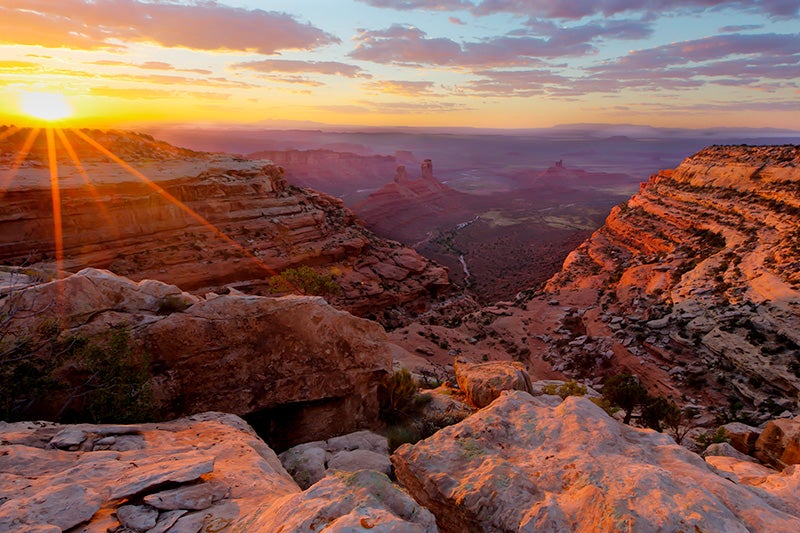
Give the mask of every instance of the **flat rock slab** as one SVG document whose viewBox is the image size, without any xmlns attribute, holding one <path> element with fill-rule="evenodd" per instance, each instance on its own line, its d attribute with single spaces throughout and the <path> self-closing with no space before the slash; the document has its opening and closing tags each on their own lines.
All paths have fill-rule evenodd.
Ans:
<svg viewBox="0 0 800 533">
<path fill-rule="evenodd" d="M 0 531 L 18 531 L 26 527 L 36 527 L 53 526 L 65 530 L 87 521 L 100 509 L 103 499 L 96 491 L 81 485 L 73 484 L 63 484 L 44 487 L 33 496 L 26 498 L 14 498 L 0 505 Z M 3 491 L 4 496 L 8 493 Z"/>
<path fill-rule="evenodd" d="M 585 398 L 569 397 L 557 407 L 550 407 L 524 392 L 508 391 L 490 405 L 460 423 L 443 429 L 417 444 L 401 446 L 391 458 L 398 479 L 422 505 L 433 511 L 443 532 L 516 531 L 720 531 L 733 532 L 760 531 L 800 532 L 800 517 L 776 497 L 768 497 L 770 487 L 762 483 L 760 492 L 751 487 L 735 484 L 714 472 L 700 457 L 676 444 L 671 438 L 658 432 L 626 426 L 609 417 L 603 410 Z"/>
<path fill-rule="evenodd" d="M 438 531 L 434 517 L 428 510 L 421 507 L 403 490 L 393 484 L 385 474 L 364 470 L 355 473 L 335 472 L 330 474 L 304 492 L 289 497 L 273 507 L 260 509 L 248 520 L 241 522 L 232 530 L 236 533 L 267 532 L 306 532 L 310 531 L 353 532 L 369 530 L 384 532 L 423 533 L 434 533 Z"/>
</svg>

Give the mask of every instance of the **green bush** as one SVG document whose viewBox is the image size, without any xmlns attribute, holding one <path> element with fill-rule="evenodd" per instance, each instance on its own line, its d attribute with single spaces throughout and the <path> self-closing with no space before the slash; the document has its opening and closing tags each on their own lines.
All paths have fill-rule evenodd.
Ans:
<svg viewBox="0 0 800 533">
<path fill-rule="evenodd" d="M 285 270 L 278 275 L 269 279 L 271 293 L 299 292 L 306 295 L 333 296 L 341 294 L 342 290 L 340 286 L 331 274 L 320 274 L 305 264 L 297 268 L 290 268 Z"/>
<path fill-rule="evenodd" d="M 629 424 L 631 419 L 633 410 L 638 406 L 646 402 L 648 398 L 647 390 L 640 384 L 638 378 L 631 374 L 624 373 L 612 376 L 605 380 L 602 392 L 603 397 L 612 405 L 618 406 L 625 411 L 624 423 Z"/>
<path fill-rule="evenodd" d="M 588 391 L 587 387 L 574 380 L 570 380 L 560 385 L 552 384 L 546 384 L 542 389 L 542 393 L 550 395 L 558 395 L 563 399 L 569 396 L 585 396 Z"/>
<path fill-rule="evenodd" d="M 380 408 L 380 417 L 388 424 L 400 424 L 419 416 L 424 408 L 432 399 L 430 395 L 418 393 L 418 385 L 416 381 L 406 368 L 397 371 L 383 384 L 379 386 L 378 393 Z"/>
<path fill-rule="evenodd" d="M 153 399 L 149 384 L 150 376 L 148 355 L 134 349 L 127 327 L 117 327 L 92 339 L 76 336 L 61 336 L 61 327 L 55 320 L 44 320 L 35 335 L 15 339 L 10 346 L 0 347 L 0 417 L 7 421 L 28 420 L 33 415 L 61 422 L 135 422 L 151 419 L 153 411 Z"/>
<path fill-rule="evenodd" d="M 158 314 L 169 314 L 186 310 L 191 304 L 184 300 L 178 295 L 168 295 L 160 300 L 157 311 Z"/>
<path fill-rule="evenodd" d="M 387 442 L 390 454 L 392 453 L 403 444 L 413 444 L 417 442 L 421 439 L 421 434 L 419 430 L 410 425 L 392 425 L 387 430 Z"/>
</svg>

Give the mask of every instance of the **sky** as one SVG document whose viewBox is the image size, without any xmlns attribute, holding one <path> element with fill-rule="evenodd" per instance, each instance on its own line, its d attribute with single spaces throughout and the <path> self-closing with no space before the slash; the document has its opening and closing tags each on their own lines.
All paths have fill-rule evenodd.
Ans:
<svg viewBox="0 0 800 533">
<path fill-rule="evenodd" d="M 501 0 L 2 0 L 0 4 L 0 123 L 26 124 L 35 120 L 23 112 L 22 103 L 31 92 L 61 95 L 72 113 L 62 124 L 101 127 L 133 127 L 160 124 L 267 126 L 318 123 L 338 125 L 534 128 L 573 123 L 618 123 L 673 127 L 770 127 L 800 130 L 800 0 L 758 0 L 721 2 L 710 0 L 597 0 L 593 1 Z"/>
</svg>

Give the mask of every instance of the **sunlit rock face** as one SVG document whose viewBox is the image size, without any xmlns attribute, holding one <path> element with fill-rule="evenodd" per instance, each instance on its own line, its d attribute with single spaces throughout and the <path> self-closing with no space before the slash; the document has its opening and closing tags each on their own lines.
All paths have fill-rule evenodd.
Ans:
<svg viewBox="0 0 800 533">
<path fill-rule="evenodd" d="M 159 424 L 114 425 L 60 425 L 42 422 L 0 423 L 0 531 L 75 531 L 93 533 L 142 531 L 183 533 L 203 531 L 253 533 L 367 530 L 436 533 L 434 516 L 382 473 L 366 470 L 332 472 L 303 492 L 282 467 L 276 455 L 241 418 L 227 414 L 210 412 Z"/>
<path fill-rule="evenodd" d="M 793 146 L 758 147 L 742 146 L 712 146 L 686 159 L 677 169 L 659 172 L 642 185 L 639 193 L 611 211 L 605 225 L 566 259 L 563 270 L 550 281 L 547 288 L 555 294 L 591 293 L 597 309 L 587 311 L 581 318 L 605 347 L 620 352 L 620 344 L 642 362 L 638 370 L 632 358 L 613 357 L 602 364 L 650 375 L 650 383 L 672 384 L 672 391 L 704 397 L 706 403 L 725 402 L 731 394 L 743 403 L 735 405 L 755 422 L 795 407 L 800 385 L 800 232 L 800 148 Z M 592 363 L 582 371 L 588 374 L 600 368 Z M 553 354 L 553 358 L 571 361 L 568 354 Z M 576 368 L 581 365 L 567 362 L 564 367 Z M 719 390 L 717 398 L 707 396 Z"/>
<path fill-rule="evenodd" d="M 157 415 L 164 419 L 213 409 L 251 417 L 251 421 L 265 431 L 271 444 L 283 448 L 298 443 L 378 425 L 377 387 L 390 372 L 392 363 L 391 349 L 382 326 L 330 306 L 320 297 L 292 296 L 277 298 L 241 295 L 209 295 L 207 299 L 195 297 L 165 283 L 147 280 L 138 283 L 103 270 L 87 269 L 65 279 L 30 287 L 0 302 L 0 312 L 14 314 L 10 325 L 14 338 L 36 337 L 46 324 L 58 323 L 61 339 L 82 336 L 91 338 L 112 328 L 127 327 L 134 342 L 148 355 Z M 81 410 L 80 402 L 64 405 L 64 395 L 36 399 L 41 413 L 50 414 L 67 409 Z M 60 375 L 69 376 L 70 361 L 63 361 Z"/>
<path fill-rule="evenodd" d="M 59 183 L 64 252 L 62 268 L 73 272 L 85 267 L 105 268 L 134 279 L 157 279 L 196 291 L 231 284 L 252 293 L 264 293 L 268 288 L 266 280 L 286 268 L 310 265 L 323 275 L 331 274 L 343 290 L 331 300 L 337 305 L 362 316 L 370 315 L 384 322 L 403 320 L 385 313 L 392 309 L 413 314 L 426 310 L 437 295 L 449 286 L 446 270 L 396 242 L 381 239 L 356 222 L 354 215 L 336 197 L 288 185 L 283 169 L 265 160 L 250 161 L 228 155 L 200 153 L 179 149 L 138 134 L 109 132 L 83 132 L 125 162 L 114 162 L 76 135 L 69 138 L 82 164 L 80 168 L 59 148 Z M 0 262 L 22 264 L 53 262 L 56 258 L 51 180 L 47 160 L 38 147 L 15 173 L 0 201 Z M 14 166 L 14 152 L 20 148 L 10 141 L 26 135 L 19 133 L 0 144 L 0 167 L 8 170 Z"/>
<path fill-rule="evenodd" d="M 399 448 L 391 458 L 399 481 L 410 491 L 416 500 L 435 513 L 441 532 L 516 531 L 742 531 L 796 531 L 800 524 L 800 510 L 795 499 L 788 495 L 800 480 L 793 470 L 783 474 L 765 469 L 759 471 L 765 479 L 754 487 L 734 484 L 706 464 L 700 457 L 678 446 L 669 436 L 620 424 L 587 399 L 571 397 L 553 408 L 526 393 L 509 390 L 489 406 L 456 425 L 444 429 L 424 441 Z"/>
</svg>

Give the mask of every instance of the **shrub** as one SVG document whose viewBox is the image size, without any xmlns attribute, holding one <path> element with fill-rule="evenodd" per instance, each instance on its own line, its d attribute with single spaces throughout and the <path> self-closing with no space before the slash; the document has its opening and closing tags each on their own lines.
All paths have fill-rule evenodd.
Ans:
<svg viewBox="0 0 800 533">
<path fill-rule="evenodd" d="M 702 449 L 705 449 L 712 444 L 719 443 L 730 442 L 730 439 L 727 433 L 723 427 L 719 427 L 714 434 L 708 432 L 698 435 L 695 440 Z"/>
<path fill-rule="evenodd" d="M 184 300 L 179 295 L 168 295 L 160 300 L 157 311 L 158 314 L 170 314 L 176 312 L 181 312 L 188 308 L 191 304 Z"/>
<path fill-rule="evenodd" d="M 644 403 L 648 397 L 646 389 L 640 384 L 638 378 L 631 374 L 624 373 L 612 376 L 605 381 L 602 391 L 603 396 L 610 404 L 618 406 L 625 411 L 624 423 L 629 424 L 631 419 L 633 410 L 638 406 Z"/>
<path fill-rule="evenodd" d="M 383 385 L 379 386 L 378 393 L 380 405 L 380 416 L 387 424 L 399 424 L 405 422 L 414 417 L 419 416 L 422 410 L 432 399 L 429 394 L 419 394 L 418 385 L 416 381 L 406 368 L 396 371 Z"/>
<path fill-rule="evenodd" d="M 421 437 L 419 430 L 409 425 L 395 425 L 389 427 L 387 430 L 387 442 L 390 454 L 392 453 L 403 444 L 413 444 L 419 441 Z"/>
<path fill-rule="evenodd" d="M 560 385 L 552 384 L 546 384 L 542 390 L 544 394 L 557 395 L 563 399 L 569 396 L 585 396 L 588 391 L 587 387 L 574 380 L 570 380 Z"/>
<path fill-rule="evenodd" d="M 295 292 L 299 292 L 306 295 L 333 296 L 341 294 L 341 286 L 336 282 L 331 274 L 320 274 L 305 264 L 297 268 L 290 268 L 285 270 L 278 275 L 270 278 L 270 288 L 273 293 Z"/>
<path fill-rule="evenodd" d="M 0 349 L 0 388 L 4 392 L 0 401 L 0 418 L 9 421 L 29 419 L 31 414 L 61 422 L 88 422 L 97 423 L 142 421 L 152 418 L 153 399 L 149 384 L 150 377 L 148 356 L 134 348 L 127 327 L 118 327 L 90 340 L 84 337 L 72 336 L 60 337 L 61 329 L 57 322 L 45 319 L 34 337 L 17 338 L 10 348 Z"/>
</svg>

